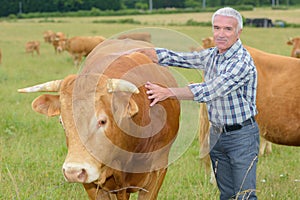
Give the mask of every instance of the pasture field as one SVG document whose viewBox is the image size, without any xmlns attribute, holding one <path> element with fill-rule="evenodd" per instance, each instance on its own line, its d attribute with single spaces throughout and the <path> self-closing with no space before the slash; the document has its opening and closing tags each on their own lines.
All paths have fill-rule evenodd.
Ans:
<svg viewBox="0 0 300 200">
<path fill-rule="evenodd" d="M 117 18 L 133 18 L 139 21 L 143 21 L 142 25 L 93 23 L 93 20 L 103 18 L 66 18 L 56 19 L 52 22 L 39 23 L 40 19 L 8 21 L 0 21 L 0 47 L 2 51 L 2 62 L 0 66 L 0 200 L 8 200 L 12 199 L 23 200 L 59 200 L 63 199 L 78 200 L 88 199 L 81 184 L 69 183 L 65 182 L 61 169 L 67 151 L 64 133 L 57 117 L 49 118 L 31 111 L 31 102 L 41 93 L 25 94 L 17 93 L 17 89 L 49 80 L 60 79 L 71 73 L 78 73 L 78 69 L 74 67 L 70 56 L 66 52 L 56 55 L 52 46 L 43 42 L 42 34 L 45 30 L 62 31 L 69 37 L 80 35 L 101 35 L 108 38 L 121 32 L 139 28 L 151 28 L 156 27 L 163 30 L 157 32 L 159 37 L 168 37 L 168 30 L 172 33 L 177 31 L 187 36 L 191 41 L 200 43 L 201 39 L 211 35 L 211 27 L 181 26 L 167 26 L 163 23 L 153 23 L 165 20 L 172 20 L 178 24 L 182 22 L 182 14 L 167 16 L 126 16 Z M 192 130 L 182 130 L 183 134 L 195 133 L 192 141 L 182 156 L 170 165 L 168 172 L 159 195 L 159 200 L 217 200 L 219 194 L 216 186 L 209 184 L 209 177 L 205 172 L 199 157 L 199 147 L 196 133 L 196 129 Z M 300 196 L 300 148 L 274 145 L 272 154 L 259 157 L 257 184 L 257 192 L 259 199 L 266 200 L 272 199 L 277 200 L 297 200 Z M 267 52 L 289 56 L 292 48 L 285 43 L 289 37 L 300 36 L 300 28 L 250 28 L 246 27 L 243 31 L 242 38 L 243 43 Z M 41 56 L 25 54 L 25 43 L 30 40 L 39 40 L 41 44 Z M 286 20 L 270 11 L 266 11 L 266 13 L 292 23 L 296 23 L 287 19 L 296 20 L 296 12 L 286 11 Z M 190 81 L 200 81 L 199 73 L 183 70 L 181 72 Z M 175 43 L 187 49 L 189 44 L 181 43 L 178 39 L 165 42 Z M 251 17 L 262 17 L 263 11 L 250 12 Z M 197 14 L 197 18 L 206 18 L 210 20 L 211 15 L 207 13 Z M 199 107 L 195 102 L 192 109 L 184 111 L 188 114 Z M 184 124 L 196 119 L 189 119 L 194 116 L 182 118 Z M 137 198 L 133 194 L 133 199 Z"/>
</svg>

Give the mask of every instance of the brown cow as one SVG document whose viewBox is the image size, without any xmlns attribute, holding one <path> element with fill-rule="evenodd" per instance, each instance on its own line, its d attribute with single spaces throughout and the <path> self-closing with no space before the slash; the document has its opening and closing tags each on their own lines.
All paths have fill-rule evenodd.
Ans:
<svg viewBox="0 0 300 200">
<path fill-rule="evenodd" d="M 54 48 L 56 54 L 59 53 L 59 54 L 63 52 L 64 51 L 67 39 L 68 38 L 65 38 L 61 39 L 53 40 L 52 44 Z"/>
<path fill-rule="evenodd" d="M 168 159 L 170 148 L 176 137 L 179 126 L 180 105 L 177 99 L 168 99 L 151 108 L 144 85 L 149 80 L 167 87 L 177 87 L 176 82 L 168 69 L 154 64 L 146 55 L 136 52 L 125 56 L 116 49 L 130 50 L 137 47 L 137 45 L 124 49 L 127 44 L 127 40 L 109 40 L 100 45 L 88 56 L 81 74 L 68 76 L 63 80 L 54 81 L 24 89 L 20 89 L 19 92 L 51 91 L 58 91 L 60 95 L 41 95 L 33 101 L 32 106 L 35 111 L 50 116 L 55 116 L 59 115 L 66 134 L 68 153 L 63 166 L 63 173 L 67 181 L 83 183 L 84 187 L 88 194 L 90 199 L 109 199 L 128 200 L 132 192 L 138 192 L 138 199 L 155 200 L 162 184 L 167 171 Z M 142 47 L 147 46 L 145 42 L 134 43 Z"/>
<path fill-rule="evenodd" d="M 75 66 L 78 67 L 81 61 L 83 56 L 87 56 L 96 46 L 105 40 L 105 38 L 101 36 L 76 36 L 71 38 L 66 41 L 64 49 L 68 51 L 71 55 L 73 59 L 74 63 Z"/>
<path fill-rule="evenodd" d="M 55 32 L 51 30 L 47 30 L 46 32 L 45 30 L 43 34 L 44 42 L 51 44 L 52 44 L 53 39 L 54 41 L 55 36 Z"/>
<path fill-rule="evenodd" d="M 30 41 L 26 43 L 25 48 L 25 52 L 27 53 L 31 53 L 33 56 L 33 54 L 35 50 L 37 54 L 40 55 L 40 42 L 38 41 Z"/>
<path fill-rule="evenodd" d="M 300 80 L 299 76 L 300 72 L 300 60 L 295 58 L 267 53 L 251 47 L 245 46 L 253 58 L 255 64 L 258 72 L 257 106 L 258 112 L 256 119 L 259 126 L 262 137 L 273 143 L 290 146 L 300 146 Z M 209 152 L 208 146 L 208 138 L 209 122 L 207 116 L 207 110 L 205 104 L 200 104 L 200 126 L 199 135 L 200 147 L 202 148 L 200 156 L 206 161 L 208 170 L 211 167 L 207 157 Z"/>
<path fill-rule="evenodd" d="M 260 128 L 264 128 L 267 130 L 265 135 L 262 136 L 273 143 L 291 146 L 300 146 L 300 81 L 299 77 L 300 71 L 300 60 L 293 58 L 267 53 L 250 47 L 246 47 L 253 58 L 258 72 L 257 106 L 259 113 L 256 118 Z"/>
<path fill-rule="evenodd" d="M 300 37 L 296 37 L 291 39 L 287 42 L 288 45 L 292 45 L 293 47 L 292 51 L 291 52 L 291 57 L 300 58 Z"/>
<path fill-rule="evenodd" d="M 2 52 L 0 48 L 0 65 L 2 62 Z"/>
<path fill-rule="evenodd" d="M 137 32 L 135 33 L 129 33 L 123 34 L 117 37 L 119 38 L 116 39 L 128 39 L 139 40 L 151 43 L 151 34 L 147 32 Z"/>
<path fill-rule="evenodd" d="M 63 47 L 65 44 L 67 39 L 64 33 L 60 32 L 56 32 L 58 33 L 55 33 L 54 38 L 52 40 L 52 44 L 54 48 L 56 54 L 59 53 L 61 53 L 63 51 Z"/>
<path fill-rule="evenodd" d="M 43 33 L 43 37 L 45 42 L 53 45 L 56 54 L 57 53 L 61 53 L 63 50 L 63 46 L 67 38 L 63 32 L 55 32 L 51 30 L 48 30 Z"/>
</svg>

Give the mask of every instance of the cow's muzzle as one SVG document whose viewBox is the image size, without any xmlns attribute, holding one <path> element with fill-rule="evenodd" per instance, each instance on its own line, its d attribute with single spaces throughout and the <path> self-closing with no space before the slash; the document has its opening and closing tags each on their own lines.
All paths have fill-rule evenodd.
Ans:
<svg viewBox="0 0 300 200">
<path fill-rule="evenodd" d="M 98 169 L 86 163 L 80 164 L 82 163 L 64 163 L 63 168 L 62 167 L 63 174 L 66 180 L 66 181 L 70 182 L 85 183 L 90 183 L 98 179 L 100 174 Z"/>
</svg>

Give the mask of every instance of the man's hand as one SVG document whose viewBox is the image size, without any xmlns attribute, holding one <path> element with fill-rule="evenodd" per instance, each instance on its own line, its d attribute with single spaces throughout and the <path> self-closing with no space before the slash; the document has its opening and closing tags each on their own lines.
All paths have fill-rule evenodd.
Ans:
<svg viewBox="0 0 300 200">
<path fill-rule="evenodd" d="M 154 106 L 157 102 L 162 101 L 170 97 L 174 96 L 174 95 L 169 88 L 165 88 L 157 85 L 150 82 L 147 82 L 145 85 L 145 86 L 147 89 L 146 94 L 148 95 L 148 99 L 152 100 L 150 106 Z"/>
</svg>

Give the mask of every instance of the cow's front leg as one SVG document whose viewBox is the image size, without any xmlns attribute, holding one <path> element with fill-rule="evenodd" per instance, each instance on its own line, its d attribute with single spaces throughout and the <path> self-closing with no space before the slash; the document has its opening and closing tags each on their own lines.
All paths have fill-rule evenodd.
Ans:
<svg viewBox="0 0 300 200">
<path fill-rule="evenodd" d="M 144 199 L 151 200 L 156 200 L 158 196 L 159 191 L 162 185 L 164 179 L 167 172 L 167 168 L 152 172 L 148 175 L 150 176 L 148 180 L 150 180 L 147 186 L 144 189 L 146 190 L 141 190 L 139 191 L 138 200 L 146 200 Z"/>
</svg>

